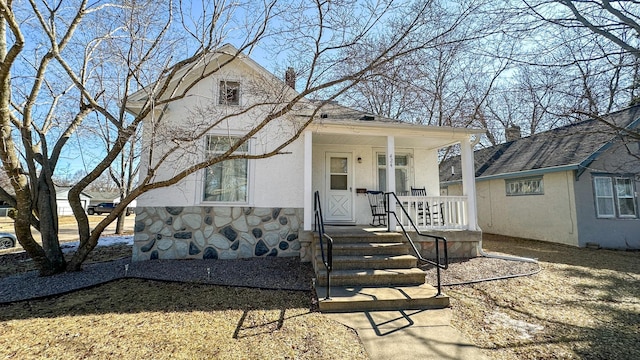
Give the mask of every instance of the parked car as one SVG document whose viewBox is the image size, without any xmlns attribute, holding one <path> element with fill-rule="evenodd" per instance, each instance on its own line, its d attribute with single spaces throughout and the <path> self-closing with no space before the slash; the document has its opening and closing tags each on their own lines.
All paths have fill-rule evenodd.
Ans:
<svg viewBox="0 0 640 360">
<path fill-rule="evenodd" d="M 113 210 L 116 206 L 116 204 L 111 202 L 103 202 L 105 203 L 100 203 L 96 205 L 90 205 L 87 210 L 87 213 L 90 215 L 108 213 L 112 212 Z M 128 207 L 126 210 L 126 216 L 129 216 L 132 212 L 133 214 L 133 209 Z"/>
<path fill-rule="evenodd" d="M 16 246 L 17 240 L 14 234 L 8 233 L 0 232 L 0 249 L 6 249 L 11 248 Z"/>
</svg>

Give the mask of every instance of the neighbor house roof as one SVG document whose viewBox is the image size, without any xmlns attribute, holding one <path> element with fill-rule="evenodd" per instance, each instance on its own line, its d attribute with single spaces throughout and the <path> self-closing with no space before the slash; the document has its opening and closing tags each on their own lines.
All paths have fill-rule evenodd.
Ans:
<svg viewBox="0 0 640 360">
<path fill-rule="evenodd" d="M 58 199 L 66 199 L 67 195 L 71 188 L 70 186 L 55 186 L 56 194 Z M 88 198 L 92 198 L 92 196 L 83 191 L 79 194 Z"/>
<path fill-rule="evenodd" d="M 475 168 L 475 177 L 479 180 L 494 178 L 532 175 L 547 172 L 566 170 L 580 170 L 587 166 L 601 154 L 617 137 L 625 135 L 623 129 L 635 128 L 640 120 L 640 106 L 635 106 L 603 116 L 605 120 L 617 126 L 613 127 L 597 119 L 591 119 L 554 129 L 487 148 L 478 150 L 474 152 Z M 440 166 L 440 181 L 444 183 L 461 181 L 460 156 L 444 160 Z"/>
</svg>

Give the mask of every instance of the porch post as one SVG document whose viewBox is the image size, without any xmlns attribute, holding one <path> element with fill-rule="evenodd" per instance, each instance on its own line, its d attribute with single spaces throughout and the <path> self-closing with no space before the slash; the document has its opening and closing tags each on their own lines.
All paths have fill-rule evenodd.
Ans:
<svg viewBox="0 0 640 360">
<path fill-rule="evenodd" d="M 304 141 L 303 188 L 304 193 L 303 194 L 304 203 L 303 214 L 303 229 L 306 231 L 312 231 L 313 213 L 313 198 L 312 175 L 312 137 L 313 135 L 311 131 L 305 131 L 303 135 Z"/>
<path fill-rule="evenodd" d="M 394 192 L 396 187 L 395 180 L 395 140 L 394 136 L 387 136 L 387 147 L 386 170 L 386 176 L 387 192 Z M 396 222 L 395 217 L 387 216 L 388 231 L 396 231 Z M 389 201 L 387 205 L 389 210 L 395 210 L 396 206 L 395 198 L 390 196 Z"/>
<path fill-rule="evenodd" d="M 467 202 L 468 206 L 467 211 L 469 230 L 478 230 L 477 217 L 477 201 L 476 194 L 475 177 L 474 154 L 472 149 L 470 135 L 465 140 L 461 142 L 461 156 L 462 178 L 463 195 L 467 197 Z"/>
</svg>

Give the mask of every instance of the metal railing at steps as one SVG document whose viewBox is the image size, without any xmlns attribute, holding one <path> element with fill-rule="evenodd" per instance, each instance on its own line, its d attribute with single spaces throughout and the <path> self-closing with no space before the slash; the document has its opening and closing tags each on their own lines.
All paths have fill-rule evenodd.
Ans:
<svg viewBox="0 0 640 360">
<path fill-rule="evenodd" d="M 330 282 L 332 267 L 332 260 L 333 256 L 332 252 L 333 246 L 333 239 L 328 235 L 325 232 L 319 191 L 314 192 L 314 199 L 315 227 L 318 233 L 320 244 L 321 254 L 323 263 L 327 272 L 326 287 L 326 292 L 325 301 L 330 299 Z M 326 239 L 327 251 L 325 256 L 324 239 Z"/>
<path fill-rule="evenodd" d="M 448 257 L 447 242 L 446 238 L 440 236 L 427 234 L 420 232 L 404 207 L 394 192 L 385 192 L 387 212 L 388 216 L 392 213 L 396 220 L 396 224 L 400 226 L 404 235 L 407 239 L 420 262 L 430 264 L 436 267 L 437 275 L 437 296 L 441 296 L 441 269 L 447 270 L 448 266 Z M 420 252 L 402 224 L 395 210 L 391 210 L 388 205 L 391 195 L 396 199 L 396 206 L 400 208 L 409 221 L 410 224 L 414 231 L 420 236 L 432 238 L 435 240 L 435 246 L 436 260 L 434 261 L 423 258 Z M 444 263 L 441 263 L 440 250 L 440 240 L 444 245 Z M 389 219 L 387 219 L 387 224 L 389 224 Z"/>
</svg>

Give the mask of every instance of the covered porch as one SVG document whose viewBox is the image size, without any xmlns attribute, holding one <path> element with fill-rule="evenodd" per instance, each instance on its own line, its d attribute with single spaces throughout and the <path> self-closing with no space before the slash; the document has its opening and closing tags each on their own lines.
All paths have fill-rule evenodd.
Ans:
<svg viewBox="0 0 640 360">
<path fill-rule="evenodd" d="M 434 127 L 395 122 L 323 119 L 312 126 L 304 133 L 304 230 L 313 230 L 313 193 L 319 190 L 324 214 L 324 223 L 332 225 L 350 225 L 369 226 L 373 221 L 370 191 L 394 192 L 398 197 L 391 196 L 385 205 L 390 209 L 396 209 L 399 223 L 392 217 L 384 222 L 388 231 L 395 231 L 400 223 L 406 226 L 412 221 L 420 230 L 439 231 L 465 231 L 478 232 L 474 172 L 473 147 L 483 130 L 445 127 Z M 439 151 L 456 144 L 462 160 L 462 183 L 463 191 L 461 196 L 449 196 L 440 192 L 439 167 Z"/>
</svg>

